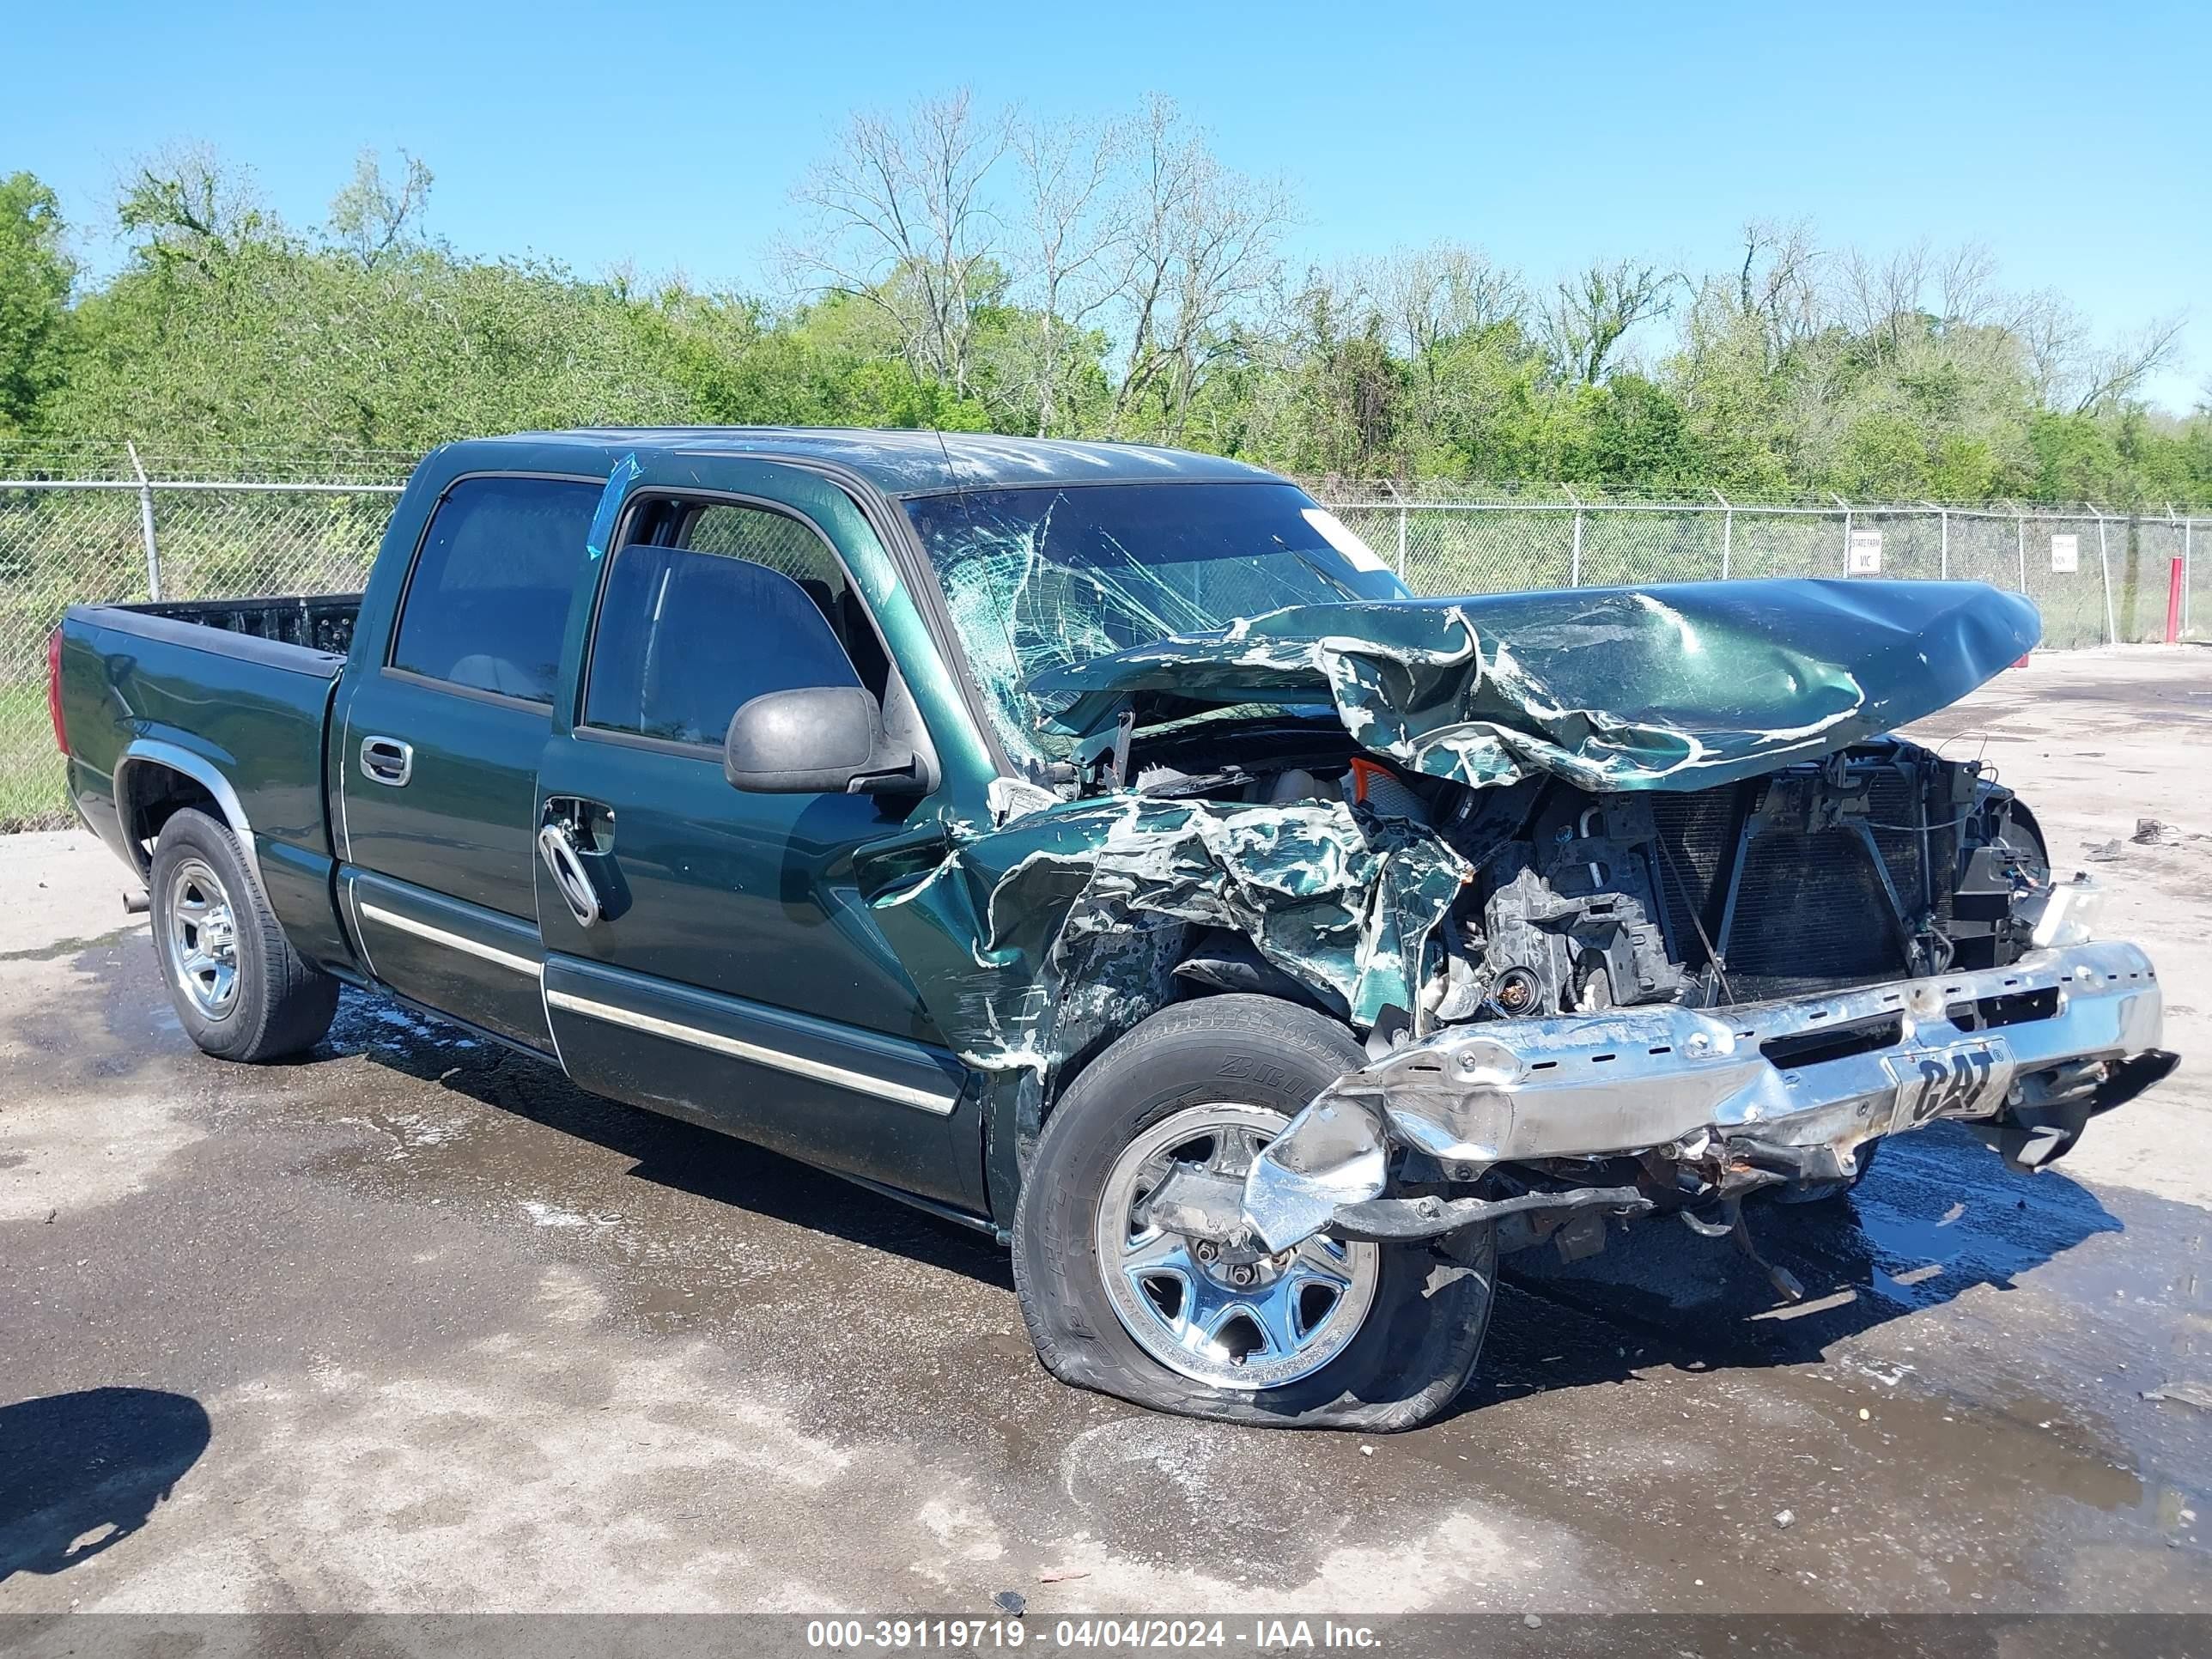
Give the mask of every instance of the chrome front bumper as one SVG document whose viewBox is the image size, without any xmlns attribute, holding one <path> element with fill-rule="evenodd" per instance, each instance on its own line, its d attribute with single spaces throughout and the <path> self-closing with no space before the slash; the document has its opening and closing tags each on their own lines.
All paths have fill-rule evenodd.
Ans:
<svg viewBox="0 0 2212 1659">
<path fill-rule="evenodd" d="M 2033 952 L 2011 965 L 1703 1012 L 1669 1005 L 1459 1026 L 1396 1050 L 1326 1089 L 1254 1163 L 1244 1188 L 1243 1221 L 1273 1250 L 1326 1229 L 1338 1208 L 1381 1196 L 1394 1146 L 1431 1158 L 1449 1182 L 1474 1181 L 1496 1164 L 1637 1155 L 1657 1150 L 1689 1160 L 1736 1145 L 1809 1152 L 1847 1174 L 1858 1145 L 1945 1117 L 1995 1122 L 2052 1094 L 2068 1063 L 2127 1060 L 2158 1048 L 2162 1005 L 2154 970 L 2142 950 L 2125 942 L 2094 942 Z"/>
</svg>

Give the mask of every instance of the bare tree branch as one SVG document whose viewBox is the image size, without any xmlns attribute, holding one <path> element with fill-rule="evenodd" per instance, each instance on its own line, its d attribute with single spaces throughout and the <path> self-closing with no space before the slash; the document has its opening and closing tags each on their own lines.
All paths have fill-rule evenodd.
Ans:
<svg viewBox="0 0 2212 1659">
<path fill-rule="evenodd" d="M 2149 378 L 2177 362 L 2187 319 L 2185 312 L 2154 319 L 2133 332 L 2100 347 L 2087 319 L 2056 291 L 2045 290 L 2019 297 L 2007 325 L 2025 356 L 2031 385 L 2039 405 L 2055 412 L 2085 415 L 2130 398 Z"/>
<path fill-rule="evenodd" d="M 2155 318 L 2091 358 L 2084 382 L 2074 401 L 2072 413 L 2085 414 L 2130 398 L 2152 375 L 2172 365 L 2179 358 L 2180 340 L 2186 321 L 2186 313 L 2177 313 L 2165 318 Z"/>
<path fill-rule="evenodd" d="M 363 149 L 357 156 L 354 177 L 331 203 L 328 227 L 331 237 L 369 270 L 397 248 L 418 240 L 434 176 L 426 164 L 404 149 L 399 152 L 404 173 L 396 184 L 383 178 L 379 154 L 373 149 Z"/>
<path fill-rule="evenodd" d="M 1909 322 L 1917 330 L 1932 256 L 1928 242 L 1923 238 L 1892 254 L 1886 261 L 1877 262 L 1859 250 L 1845 250 L 1838 263 L 1837 303 L 1847 327 L 1893 356 L 1901 349 Z"/>
<path fill-rule="evenodd" d="M 2081 315 L 2054 289 L 2023 295 L 2016 303 L 2010 327 L 2026 356 L 2030 382 L 2038 402 L 2046 409 L 2059 409 L 2070 401 L 2071 390 L 2081 378 L 2083 359 L 2090 332 Z"/>
<path fill-rule="evenodd" d="M 865 113 L 854 116 L 830 155 L 811 169 L 793 195 L 813 216 L 807 238 L 787 250 L 786 259 L 821 289 L 847 293 L 879 309 L 896 330 L 902 352 L 917 378 L 944 382 L 964 396 L 971 388 L 973 313 L 992 253 L 995 222 L 984 198 L 986 180 L 1009 143 L 1004 118 L 978 116 L 964 88 L 944 98 L 919 101 L 899 119 Z"/>
<path fill-rule="evenodd" d="M 1555 301 L 1545 321 L 1547 345 L 1560 372 L 1575 381 L 1593 386 L 1600 381 L 1607 359 L 1622 337 L 1640 322 L 1668 314 L 1673 307 L 1675 276 L 1653 265 L 1623 259 L 1607 264 L 1595 262 L 1557 285 Z"/>
<path fill-rule="evenodd" d="M 1820 296 L 1820 277 L 1824 257 L 1818 248 L 1810 221 L 1753 220 L 1743 228 L 1744 251 L 1735 280 L 1737 309 L 1757 320 L 1764 337 L 1768 367 L 1778 364 L 1820 331 L 1825 322 Z"/>
<path fill-rule="evenodd" d="M 1455 242 L 1441 240 L 1417 249 L 1398 249 L 1363 270 L 1362 284 L 1392 329 L 1394 342 L 1417 364 L 1433 368 L 1434 354 L 1446 343 L 1525 320 L 1528 299 L 1518 275 L 1493 263 L 1480 250 Z"/>
<path fill-rule="evenodd" d="M 1127 257 L 1118 289 L 1124 313 L 1127 363 L 1113 405 L 1115 430 L 1127 430 L 1140 407 L 1149 410 L 1167 435 L 1179 434 L 1194 394 L 1249 305 L 1265 292 L 1280 268 L 1275 251 L 1293 216 L 1279 185 L 1237 174 L 1218 163 L 1201 134 L 1187 126 L 1172 100 L 1156 94 L 1140 109 L 1132 138 L 1133 177 L 1121 202 Z"/>
<path fill-rule="evenodd" d="M 1030 265 L 1017 279 L 1035 312 L 1035 358 L 1031 376 L 1038 436 L 1049 435 L 1059 422 L 1060 392 L 1073 342 L 1114 296 L 1110 270 L 1127 238 L 1127 226 L 1121 205 L 1110 198 L 1115 173 L 1127 150 L 1127 134 L 1116 125 L 1063 126 L 1023 119 L 1012 129 L 1012 143 L 1020 175 Z"/>
<path fill-rule="evenodd" d="M 2005 302 L 1996 284 L 1996 265 L 1994 254 L 1984 244 L 1967 241 L 1945 253 L 1936 274 L 1937 313 L 1946 326 L 1983 326 L 2001 321 Z"/>
</svg>

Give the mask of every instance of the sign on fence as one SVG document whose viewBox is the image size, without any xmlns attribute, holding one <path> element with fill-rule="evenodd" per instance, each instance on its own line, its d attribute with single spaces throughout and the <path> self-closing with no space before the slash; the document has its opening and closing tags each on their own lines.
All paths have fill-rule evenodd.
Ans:
<svg viewBox="0 0 2212 1659">
<path fill-rule="evenodd" d="M 2051 538 L 2051 570 L 2054 573 L 2070 574 L 2078 571 L 2078 535 L 2074 533 L 2054 534 Z"/>
<path fill-rule="evenodd" d="M 1882 532 L 1878 530 L 1855 530 L 1849 533 L 1847 556 L 1847 573 L 1852 575 L 1880 574 L 1882 568 Z"/>
</svg>

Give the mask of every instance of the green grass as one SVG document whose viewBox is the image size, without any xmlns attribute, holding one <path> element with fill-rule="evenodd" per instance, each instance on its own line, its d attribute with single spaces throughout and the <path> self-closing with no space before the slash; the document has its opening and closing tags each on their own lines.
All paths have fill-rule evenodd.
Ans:
<svg viewBox="0 0 2212 1659">
<path fill-rule="evenodd" d="M 53 742 L 44 685 L 0 684 L 0 833 L 64 827 L 72 820 L 66 798 L 64 765 Z"/>
</svg>

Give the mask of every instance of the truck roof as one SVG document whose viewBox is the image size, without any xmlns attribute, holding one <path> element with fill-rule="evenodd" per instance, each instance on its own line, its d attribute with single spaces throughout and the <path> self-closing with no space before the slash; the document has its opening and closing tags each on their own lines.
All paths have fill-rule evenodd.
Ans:
<svg viewBox="0 0 2212 1659">
<path fill-rule="evenodd" d="M 700 456 L 785 457 L 836 464 L 859 474 L 889 495 L 908 495 L 945 493 L 953 489 L 1119 482 L 1280 482 L 1279 476 L 1240 462 L 1187 451 L 1137 444 L 1039 439 L 929 430 L 775 427 L 706 426 L 641 428 L 583 428 L 464 441 L 456 450 L 479 451 L 520 445 L 592 450 L 614 459 L 625 452 L 648 451 Z"/>
</svg>

